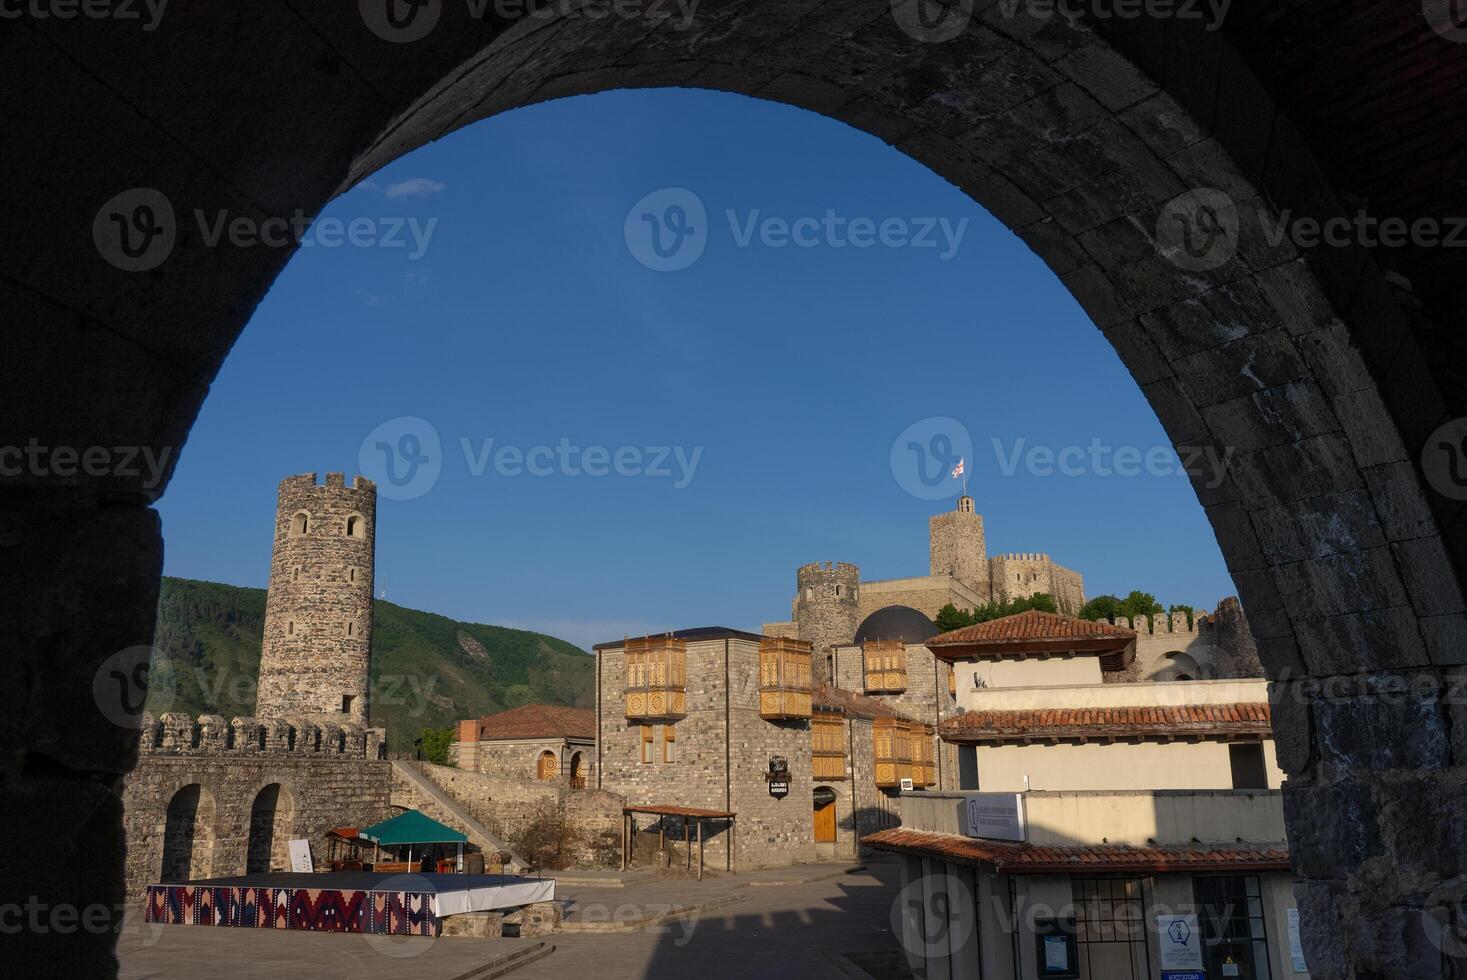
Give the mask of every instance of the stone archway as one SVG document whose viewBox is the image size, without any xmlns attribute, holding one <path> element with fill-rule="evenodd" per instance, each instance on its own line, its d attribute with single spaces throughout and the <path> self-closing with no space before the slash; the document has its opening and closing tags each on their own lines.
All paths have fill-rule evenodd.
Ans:
<svg viewBox="0 0 1467 980">
<path fill-rule="evenodd" d="M 555 751 L 545 750 L 538 753 L 536 765 L 536 778 L 541 781 L 551 781 L 556 779 L 558 775 L 558 763 Z"/>
<path fill-rule="evenodd" d="M 245 874 L 263 873 L 275 869 L 290 868 L 288 842 L 294 831 L 295 806 L 293 794 L 279 783 L 271 783 L 264 786 L 254 795 L 250 811 L 247 835 Z"/>
<path fill-rule="evenodd" d="M 86 685 L 114 653 L 151 640 L 162 554 L 156 500 L 221 359 L 294 246 L 207 244 L 188 222 L 195 211 L 251 218 L 313 216 L 330 197 L 416 146 L 487 115 L 550 98 L 626 86 L 697 85 L 787 102 L 842 120 L 894 144 L 976 198 L 1044 258 L 1116 348 L 1177 446 L 1229 459 L 1228 468 L 1193 477 L 1279 692 L 1275 720 L 1311 963 L 1390 967 L 1394 937 L 1420 937 L 1420 895 L 1467 871 L 1455 799 L 1464 777 L 1442 690 L 1464 659 L 1462 502 L 1429 490 L 1420 454 L 1448 412 L 1441 366 L 1421 356 L 1429 311 L 1402 309 L 1401 286 L 1358 250 L 1307 253 L 1269 243 L 1265 226 L 1284 207 L 1333 208 L 1335 191 L 1302 132 L 1232 46 L 1233 35 L 1177 24 L 1083 23 L 989 4 L 950 38 L 930 37 L 911 15 L 918 0 L 726 0 L 701 6 L 687 23 L 579 15 L 574 2 L 545 19 L 475 21 L 460 4 L 429 2 L 401 32 L 376 19 L 371 3 L 173 11 L 158 31 L 130 36 L 103 22 L 24 22 L 2 40 L 11 70 L 10 124 L 34 137 L 3 149 L 21 228 L 0 246 L 5 256 L 7 447 L 129 448 L 98 469 L 5 462 L 7 581 L 25 688 L 4 747 L 20 838 L 117 835 L 121 817 L 110 789 L 135 760 L 135 734 L 111 720 Z M 64 902 L 106 901 L 121 888 L 120 841 L 115 867 L 71 870 L 30 854 L 0 872 L 16 891 Z M 1185 235 L 1230 203 L 1239 215 L 1224 262 Z M 109 227 L 144 234 L 148 248 L 131 258 L 109 249 Z M 71 944 L 65 955 L 106 957 L 109 938 Z"/>
<path fill-rule="evenodd" d="M 216 806 L 213 797 L 199 783 L 191 783 L 179 789 L 170 799 L 166 808 L 159 882 L 165 883 L 189 881 L 208 877 L 212 874 L 214 847 L 218 832 Z"/>
</svg>

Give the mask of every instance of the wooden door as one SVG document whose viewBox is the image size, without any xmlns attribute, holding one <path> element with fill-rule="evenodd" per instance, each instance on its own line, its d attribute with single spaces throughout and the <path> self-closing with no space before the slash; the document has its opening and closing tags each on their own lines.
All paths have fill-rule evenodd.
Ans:
<svg viewBox="0 0 1467 980">
<path fill-rule="evenodd" d="M 814 841 L 819 842 L 836 842 L 836 807 L 834 803 L 829 803 L 822 806 L 817 804 L 814 810 Z"/>
</svg>

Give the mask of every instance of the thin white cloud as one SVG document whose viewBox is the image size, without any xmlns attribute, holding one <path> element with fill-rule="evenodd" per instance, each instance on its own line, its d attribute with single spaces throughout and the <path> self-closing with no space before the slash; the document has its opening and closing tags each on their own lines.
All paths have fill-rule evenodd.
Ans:
<svg viewBox="0 0 1467 980">
<path fill-rule="evenodd" d="M 381 192 L 389 199 L 398 199 L 412 197 L 427 197 L 440 192 L 446 188 L 446 183 L 425 177 L 414 177 L 409 179 L 387 185 Z"/>
</svg>

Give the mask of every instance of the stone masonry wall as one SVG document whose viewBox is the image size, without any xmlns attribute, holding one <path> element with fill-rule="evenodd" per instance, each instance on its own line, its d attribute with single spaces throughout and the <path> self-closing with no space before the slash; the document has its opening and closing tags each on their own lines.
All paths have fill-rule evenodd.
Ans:
<svg viewBox="0 0 1467 980">
<path fill-rule="evenodd" d="M 475 759 L 472 766 L 464 764 L 461 742 L 454 742 L 450 747 L 450 758 L 460 769 L 514 778 L 519 777 L 537 779 L 540 756 L 548 750 L 556 757 L 556 781 L 568 782 L 572 772 L 572 765 L 576 755 L 580 755 L 581 773 L 588 778 L 588 784 L 594 783 L 595 742 L 574 741 L 559 738 L 491 741 L 479 741 L 470 755 Z"/>
<path fill-rule="evenodd" d="M 588 838 L 608 832 L 619 834 L 623 798 L 613 793 L 593 789 L 573 790 L 563 781 L 548 782 L 522 776 L 482 772 L 469 772 L 450 767 L 421 763 L 418 768 L 432 782 L 447 793 L 482 824 L 512 845 L 546 807 L 564 805 L 571 822 Z M 593 857 L 588 846 L 578 853 L 578 864 L 592 864 Z"/>
<path fill-rule="evenodd" d="M 325 485 L 317 485 L 315 473 L 286 478 L 280 483 L 260 668 L 257 713 L 262 717 L 323 716 L 365 724 L 370 720 L 368 697 L 372 622 L 376 491 L 374 483 L 360 476 L 348 488 L 341 473 L 328 473 Z"/>
<path fill-rule="evenodd" d="M 895 714 L 929 725 L 936 731 L 942 722 L 960 712 L 956 697 L 948 691 L 948 664 L 939 660 L 923 645 L 910 644 L 906 646 L 907 668 L 907 689 L 896 695 L 873 694 L 867 695 L 890 706 Z M 864 657 L 861 646 L 847 645 L 835 649 L 835 686 L 859 693 L 865 693 Z M 943 742 L 934 735 L 938 778 L 937 788 L 948 789 L 957 787 L 956 757 L 954 747 Z"/>
<path fill-rule="evenodd" d="M 1085 603 L 1082 577 L 1079 573 L 1054 563 L 1046 553 L 1020 553 L 995 556 L 989 560 L 994 601 L 1008 601 L 1041 593 L 1048 593 L 1055 599 L 1060 611 L 1072 614 L 1080 609 Z"/>
<path fill-rule="evenodd" d="M 251 850 L 252 822 L 258 850 L 268 854 L 270 869 L 289 869 L 286 841 L 295 838 L 309 839 L 317 865 L 326 860 L 325 832 L 335 826 L 367 826 L 391 816 L 391 763 L 377 759 L 376 739 L 369 741 L 365 733 L 315 728 L 299 730 L 242 719 L 227 727 L 219 716 L 205 716 L 196 723 L 185 715 L 168 714 L 156 721 L 145 716 L 138 765 L 124 780 L 123 805 L 126 842 L 126 882 L 129 901 L 140 901 L 147 885 L 163 880 L 165 865 L 190 879 L 245 874 Z M 271 786 L 279 786 L 275 806 L 256 810 L 256 799 Z"/>
<path fill-rule="evenodd" d="M 642 725 L 624 717 L 625 655 L 620 646 L 598 650 L 598 726 L 600 750 L 600 788 L 624 796 L 629 804 L 674 805 L 733 811 L 737 814 L 735 868 L 775 866 L 814 859 L 809 722 L 768 722 L 758 715 L 758 643 L 733 638 L 689 642 L 687 652 L 687 716 L 675 724 L 676 760 L 663 762 L 664 725 L 654 725 L 653 762 L 642 763 Z M 779 801 L 769 796 L 765 777 L 772 754 L 787 758 L 792 779 L 789 795 Z M 707 859 L 711 867 L 723 867 L 729 834 L 711 824 L 704 829 Z M 640 816 L 639 828 L 655 825 L 655 817 Z"/>
</svg>

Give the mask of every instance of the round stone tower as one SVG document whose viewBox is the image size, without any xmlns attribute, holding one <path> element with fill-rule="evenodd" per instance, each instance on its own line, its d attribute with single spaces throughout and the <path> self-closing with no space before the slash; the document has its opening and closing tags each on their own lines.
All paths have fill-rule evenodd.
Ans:
<svg viewBox="0 0 1467 980">
<path fill-rule="evenodd" d="M 258 717 L 306 716 L 367 726 L 369 719 L 368 697 L 373 601 L 376 484 L 358 475 L 349 488 L 342 473 L 328 473 L 322 486 L 314 473 L 285 478 L 279 486 L 274 543 L 266 611 L 256 713 Z"/>
<path fill-rule="evenodd" d="M 859 623 L 858 607 L 859 569 L 856 565 L 845 563 L 816 562 L 800 567 L 797 572 L 797 593 L 795 612 L 799 639 L 813 644 L 812 671 L 817 680 L 830 682 L 829 660 L 832 646 L 852 643 Z"/>
</svg>

